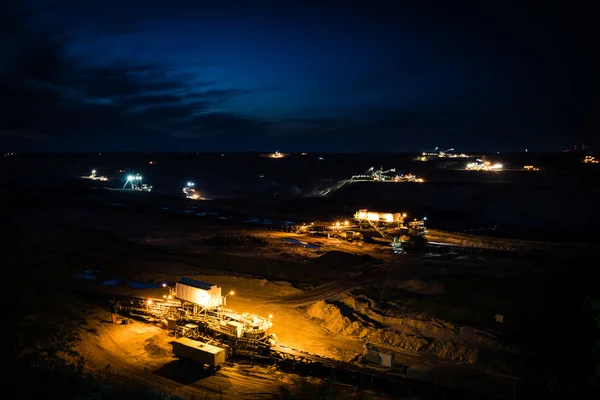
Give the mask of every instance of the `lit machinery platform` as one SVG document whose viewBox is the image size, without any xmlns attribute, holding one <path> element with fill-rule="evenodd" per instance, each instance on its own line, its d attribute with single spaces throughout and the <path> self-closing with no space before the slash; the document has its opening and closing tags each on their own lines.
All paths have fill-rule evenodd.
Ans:
<svg viewBox="0 0 600 400">
<path fill-rule="evenodd" d="M 235 356 L 267 363 L 286 371 L 313 374 L 326 377 L 334 373 L 339 377 L 346 376 L 349 383 L 355 383 L 376 380 L 393 384 L 396 389 L 403 388 L 409 393 L 419 393 L 426 395 L 439 393 L 440 388 L 430 382 L 411 377 L 411 368 L 405 364 L 387 363 L 376 361 L 386 352 L 378 352 L 373 348 L 366 348 L 365 354 L 348 363 L 284 346 L 275 335 L 267 333 L 273 325 L 270 319 L 247 313 L 239 313 L 226 307 L 226 299 L 233 291 L 222 297 L 220 286 L 187 278 L 183 278 L 176 283 L 175 289 L 163 284 L 172 294 L 161 299 L 110 294 L 99 291 L 81 290 L 80 294 L 104 305 L 114 314 L 118 313 L 144 319 L 149 322 L 165 321 L 168 330 L 174 332 L 173 352 L 178 357 L 204 364 L 210 369 L 218 368 L 228 358 Z M 467 399 L 472 397 L 463 392 L 455 393 L 453 389 L 444 388 L 443 393 L 451 398 Z M 460 397 L 453 397 L 456 393 Z"/>
<path fill-rule="evenodd" d="M 396 169 L 394 168 L 386 170 L 382 168 L 375 170 L 373 166 L 367 170 L 365 174 L 355 175 L 351 177 L 350 182 L 410 182 L 423 183 L 424 181 L 423 179 L 411 174 L 390 175 L 390 173 L 395 173 Z"/>
<path fill-rule="evenodd" d="M 217 336 L 222 334 L 232 340 L 242 339 L 257 340 L 265 338 L 268 330 L 272 327 L 271 319 L 248 313 L 240 313 L 225 307 L 227 296 L 235 294 L 231 292 L 222 297 L 220 286 L 187 278 L 183 278 L 176 283 L 175 289 L 169 288 L 172 294 L 161 299 L 96 293 L 96 296 L 101 297 L 114 313 L 124 312 L 133 315 L 142 316 L 146 319 L 164 319 L 175 322 L 174 328 L 185 333 L 185 329 L 177 328 L 177 326 L 185 326 L 190 323 L 198 325 L 198 334 Z"/>
<path fill-rule="evenodd" d="M 421 249 L 425 247 L 426 243 L 425 235 L 427 234 L 425 223 L 426 218 L 419 220 L 407 221 L 407 213 L 387 213 L 375 212 L 365 209 L 361 209 L 355 213 L 351 219 L 343 221 L 326 222 L 318 221 L 296 225 L 288 225 L 283 230 L 302 234 L 326 236 L 330 238 L 339 238 L 351 241 L 356 240 L 362 240 L 368 237 L 377 241 L 383 240 L 395 247 L 405 249 Z"/>
</svg>

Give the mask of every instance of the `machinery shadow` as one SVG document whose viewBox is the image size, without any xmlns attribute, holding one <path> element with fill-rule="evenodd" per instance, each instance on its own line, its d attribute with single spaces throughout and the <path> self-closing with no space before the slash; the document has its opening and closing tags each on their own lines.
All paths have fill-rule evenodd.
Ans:
<svg viewBox="0 0 600 400">
<path fill-rule="evenodd" d="M 184 360 L 179 359 L 170 362 L 164 365 L 155 371 L 153 373 L 161 377 L 171 380 L 180 384 L 187 385 L 191 384 L 200 380 L 211 376 L 215 374 L 215 372 L 203 367 L 202 365 Z"/>
</svg>

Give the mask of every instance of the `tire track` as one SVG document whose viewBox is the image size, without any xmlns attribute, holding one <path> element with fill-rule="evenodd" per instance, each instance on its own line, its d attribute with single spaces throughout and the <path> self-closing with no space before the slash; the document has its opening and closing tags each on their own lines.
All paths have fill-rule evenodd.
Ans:
<svg viewBox="0 0 600 400">
<path fill-rule="evenodd" d="M 392 269 L 392 264 L 386 261 L 384 264 L 373 269 L 363 272 L 358 275 L 345 280 L 328 283 L 310 291 L 305 292 L 299 295 L 295 295 L 282 298 L 278 300 L 268 301 L 269 304 L 277 304 L 297 307 L 310 304 L 320 300 L 324 300 L 334 298 L 356 287 L 370 283 L 381 279 L 381 274 Z"/>
</svg>

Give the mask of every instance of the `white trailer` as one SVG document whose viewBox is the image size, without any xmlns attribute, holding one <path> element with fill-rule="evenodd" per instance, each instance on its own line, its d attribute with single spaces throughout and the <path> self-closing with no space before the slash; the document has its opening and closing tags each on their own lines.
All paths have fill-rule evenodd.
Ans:
<svg viewBox="0 0 600 400">
<path fill-rule="evenodd" d="M 226 356 L 226 350 L 222 348 L 188 338 L 180 338 L 172 342 L 173 348 L 173 352 L 177 357 L 198 362 L 200 364 L 206 365 L 210 368 L 218 368 L 221 364 L 225 362 Z"/>
</svg>

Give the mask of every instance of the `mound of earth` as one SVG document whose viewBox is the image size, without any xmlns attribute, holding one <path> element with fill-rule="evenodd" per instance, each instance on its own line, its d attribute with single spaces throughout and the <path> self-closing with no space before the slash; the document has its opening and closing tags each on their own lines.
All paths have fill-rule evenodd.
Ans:
<svg viewBox="0 0 600 400">
<path fill-rule="evenodd" d="M 424 336 L 418 329 L 408 329 L 401 331 L 387 327 L 343 304 L 339 305 L 323 301 L 319 301 L 308 307 L 307 314 L 311 317 L 322 321 L 325 328 L 332 332 L 362 339 L 369 342 L 391 347 L 395 347 L 403 350 L 433 354 L 445 360 L 456 362 L 475 363 L 478 358 L 478 349 L 462 343 L 457 343 L 447 340 L 437 340 L 433 338 Z M 418 327 L 418 321 L 414 321 L 413 326 Z"/>
<path fill-rule="evenodd" d="M 243 292 L 246 296 L 253 295 L 251 296 L 270 297 L 281 297 L 303 293 L 300 289 L 293 287 L 290 283 L 282 281 L 271 281 L 263 279 L 259 279 L 222 275 L 187 275 L 186 277 L 193 279 L 211 283 L 222 287 L 224 293 L 230 290 L 239 291 L 241 296 Z"/>
<path fill-rule="evenodd" d="M 339 267 L 346 266 L 357 266 L 365 264 L 370 262 L 374 259 L 370 255 L 366 254 L 361 254 L 359 255 L 341 251 L 333 250 L 335 251 L 330 251 L 316 258 L 315 261 L 321 264 Z"/>
<path fill-rule="evenodd" d="M 432 281 L 417 279 L 413 279 L 404 281 L 397 285 L 398 288 L 408 291 L 420 294 L 441 294 L 445 292 L 444 287 L 442 283 L 436 281 Z"/>
<path fill-rule="evenodd" d="M 365 319 L 372 321 L 386 327 L 417 336 L 421 336 L 439 341 L 448 341 L 473 346 L 482 349 L 497 351 L 514 352 L 515 348 L 503 345 L 498 337 L 489 331 L 480 330 L 467 326 L 458 326 L 446 321 L 424 315 L 399 313 L 391 315 L 379 311 L 375 302 L 364 296 L 342 298 L 339 305 L 357 313 Z"/>
<path fill-rule="evenodd" d="M 156 342 L 154 338 L 150 338 L 146 340 L 145 350 L 146 350 L 149 356 L 154 357 L 163 357 L 167 356 L 170 352 L 170 351 L 162 347 Z"/>
</svg>

